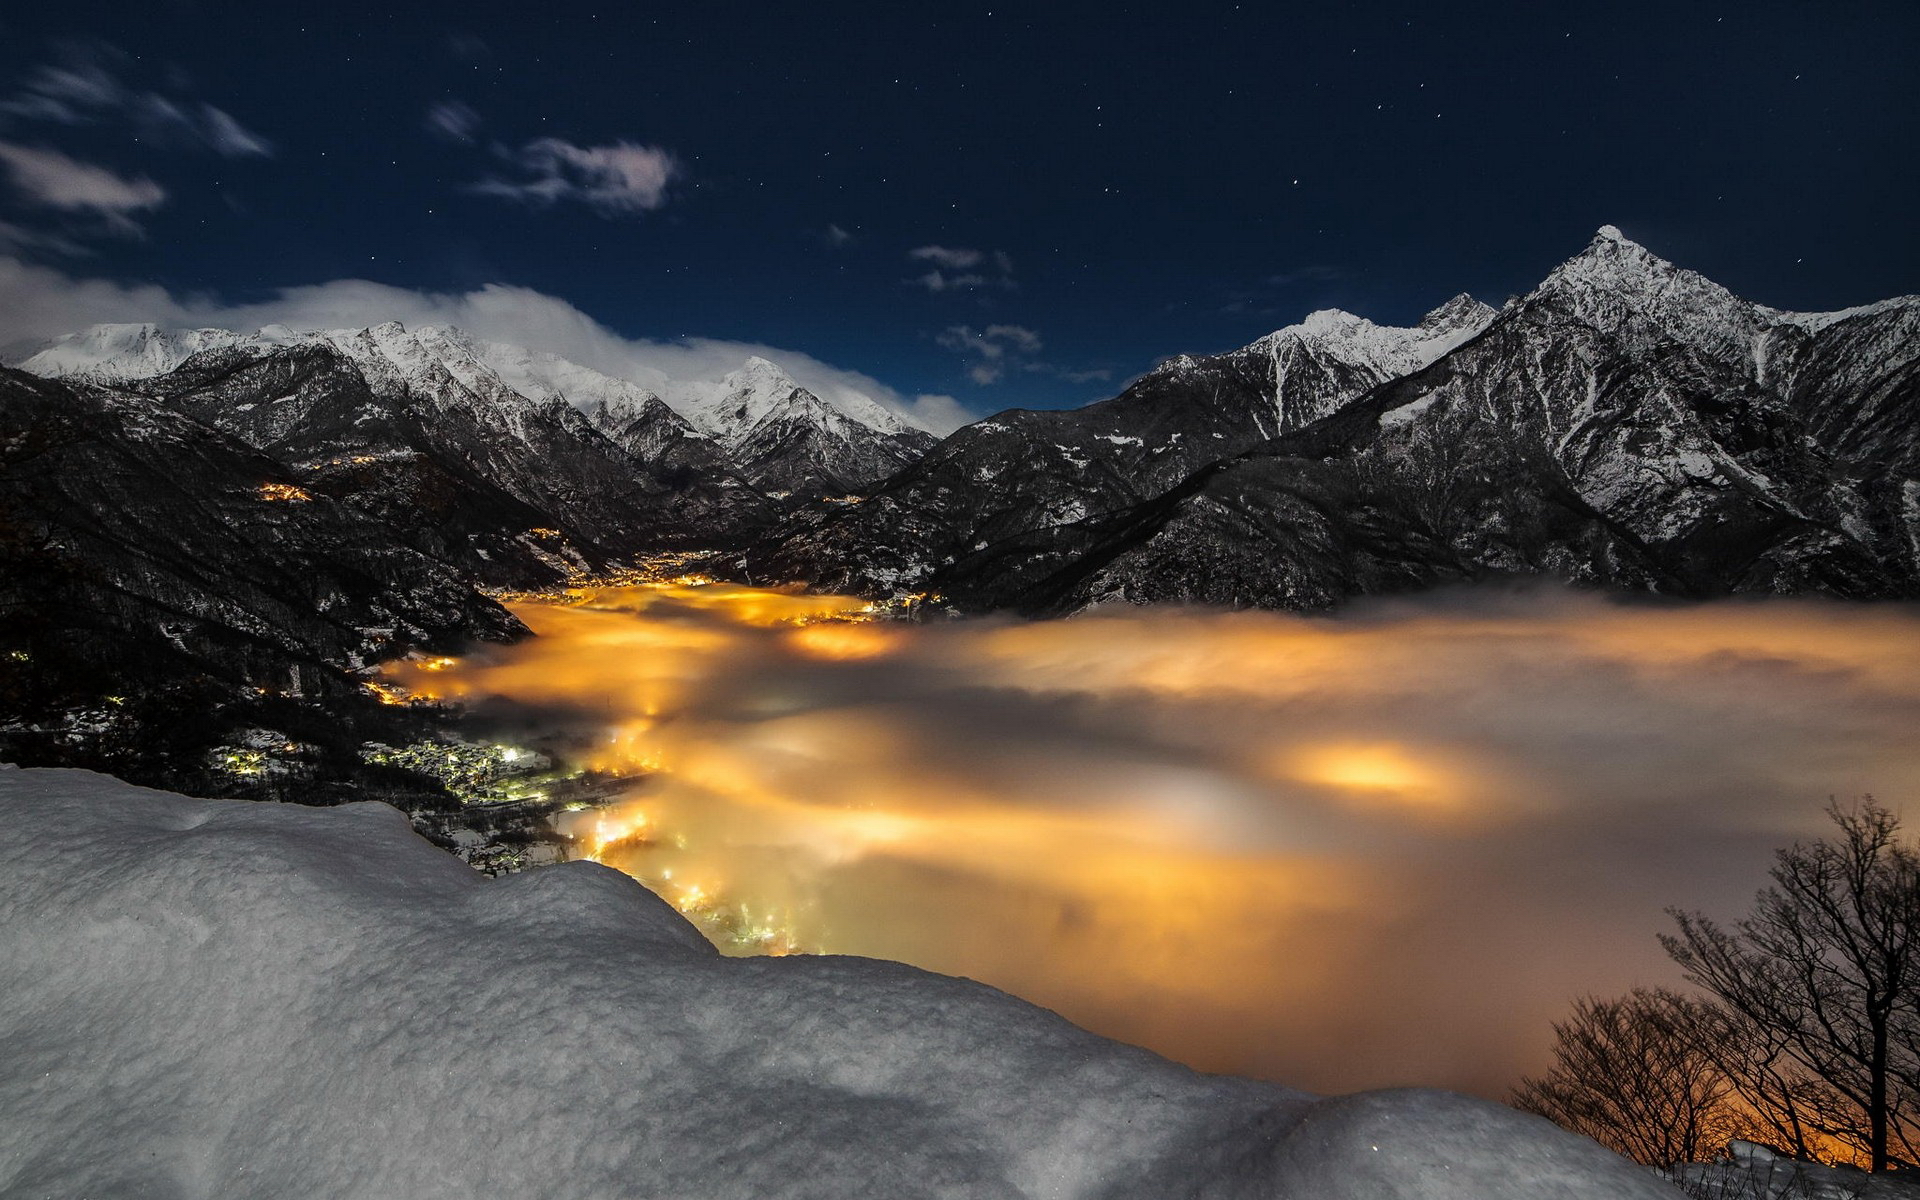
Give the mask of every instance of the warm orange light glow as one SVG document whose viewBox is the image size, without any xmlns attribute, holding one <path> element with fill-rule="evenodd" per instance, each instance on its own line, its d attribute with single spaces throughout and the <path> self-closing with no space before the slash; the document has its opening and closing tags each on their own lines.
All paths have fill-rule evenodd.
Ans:
<svg viewBox="0 0 1920 1200">
<path fill-rule="evenodd" d="M 385 670 L 395 694 L 458 702 L 494 696 L 573 711 L 591 734 L 570 765 L 635 777 L 623 802 L 565 819 L 578 852 L 640 878 L 731 953 L 829 951 L 891 957 L 1000 985 L 1096 1028 L 1200 1064 L 1333 1088 L 1425 1081 L 1497 1092 L 1537 1059 L 1569 996 L 1670 977 L 1654 940 L 1664 906 L 1741 902 L 1762 879 L 1770 847 L 1817 829 L 1827 794 L 1920 795 L 1920 760 L 1910 734 L 1920 710 L 1920 619 L 1901 609 L 1790 604 L 1634 610 L 1557 594 L 1435 609 L 1381 607 L 1347 619 L 1126 609 L 1057 622 L 893 622 L 859 599 L 701 582 L 687 558 L 664 558 L 652 583 L 580 586 L 559 597 L 504 598 L 537 637 L 462 659 L 397 662 Z"/>
<path fill-rule="evenodd" d="M 399 706 L 408 704 L 414 699 L 407 690 L 396 685 L 375 680 L 364 682 L 362 686 L 383 704 Z"/>
<path fill-rule="evenodd" d="M 313 495 L 305 489 L 291 484 L 275 482 L 262 483 L 255 491 L 259 499 L 272 502 L 304 503 L 312 501 Z"/>
<path fill-rule="evenodd" d="M 788 645 L 811 657 L 830 660 L 849 660 L 880 657 L 893 651 L 901 644 L 904 635 L 901 631 L 871 624 L 855 624 L 837 622 L 806 625 L 789 633 L 785 639 Z"/>
<path fill-rule="evenodd" d="M 1376 807 L 1432 817 L 1465 815 L 1473 803 L 1457 774 L 1431 757 L 1423 758 L 1402 745 L 1387 742 L 1335 743 L 1300 748 L 1284 756 L 1277 765 L 1276 776 L 1334 790 L 1345 803 L 1360 807 Z"/>
</svg>

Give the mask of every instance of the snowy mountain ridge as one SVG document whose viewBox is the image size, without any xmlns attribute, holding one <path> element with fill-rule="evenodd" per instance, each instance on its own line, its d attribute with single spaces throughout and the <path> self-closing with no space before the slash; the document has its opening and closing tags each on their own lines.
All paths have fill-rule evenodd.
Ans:
<svg viewBox="0 0 1920 1200">
<path fill-rule="evenodd" d="M 935 590 L 968 609 L 1065 613 L 1110 600 L 1318 609 L 1358 596 L 1496 575 L 1544 575 L 1581 584 L 1691 596 L 1749 592 L 1892 598 L 1920 593 L 1920 297 L 1902 297 L 1830 313 L 1789 313 L 1745 300 L 1704 276 L 1669 262 L 1610 227 L 1498 312 L 1461 295 L 1405 330 L 1326 309 L 1227 355 L 1172 358 L 1117 397 L 1071 413 L 1008 412 L 960 431 L 853 511 L 821 508 L 797 514 L 748 553 L 755 574 L 803 578 L 854 591 Z"/>
<path fill-rule="evenodd" d="M 327 344 L 350 356 L 374 377 L 394 384 L 422 381 L 437 364 L 470 390 L 505 400 L 562 398 L 585 413 L 603 405 L 617 409 L 642 407 L 647 397 L 659 398 L 700 433 L 727 441 L 745 441 L 759 424 L 804 413 L 844 430 L 862 428 L 891 436 L 925 430 L 862 395 L 822 398 L 802 389 L 782 367 L 758 355 L 719 380 L 676 379 L 642 367 L 637 379 L 615 377 L 548 353 L 481 339 L 452 326 L 421 326 L 410 331 L 397 321 L 360 328 L 299 332 L 274 324 L 250 332 L 219 329 L 165 329 L 150 323 L 96 325 L 53 341 L 16 365 L 33 374 L 112 386 L 166 374 L 204 350 L 235 348 L 265 350 Z"/>
<path fill-rule="evenodd" d="M 1797 312 L 1778 309 L 1743 299 L 1711 279 L 1670 262 L 1608 225 L 1601 228 L 1584 251 L 1555 269 L 1524 301 L 1558 300 L 1603 332 L 1625 336 L 1641 347 L 1662 339 L 1691 346 L 1723 359 L 1750 358 L 1759 370 L 1767 360 L 1763 344 L 1768 338 L 1793 329 L 1814 334 L 1846 320 L 1920 307 L 1920 296 L 1897 297 L 1832 312 Z"/>
<path fill-rule="evenodd" d="M 217 329 L 167 330 L 148 324 L 101 325 L 58 339 L 20 363 L 21 368 L 43 377 L 137 391 L 169 391 L 175 377 L 231 370 L 241 363 L 299 362 L 316 352 L 336 354 L 351 363 L 378 397 L 390 404 L 429 413 L 509 439 L 542 441 L 542 425 L 584 423 L 657 472 L 673 478 L 734 476 L 772 496 L 835 494 L 877 480 L 908 464 L 935 443 L 935 437 L 863 395 L 842 391 L 826 399 L 799 385 L 781 366 L 756 355 L 718 380 L 672 379 L 651 368 L 635 367 L 639 380 L 615 377 L 552 354 L 479 338 L 457 327 L 387 324 L 305 333 L 275 324 L 249 333 Z M 200 414 L 216 423 L 259 425 L 259 414 L 241 416 L 266 404 L 287 421 L 305 419 L 303 406 L 284 406 L 285 394 L 256 394 L 225 387 L 223 403 Z M 273 430 L 276 439 L 296 432 L 289 426 Z"/>
<path fill-rule="evenodd" d="M 1246 347 L 1243 353 L 1266 353 L 1279 357 L 1310 346 L 1357 364 L 1362 363 L 1388 376 L 1402 375 L 1424 367 L 1483 330 L 1497 316 L 1497 311 L 1463 292 L 1437 307 L 1411 327 L 1381 326 L 1368 319 L 1340 309 L 1316 310 L 1295 324 L 1276 330 Z"/>
</svg>

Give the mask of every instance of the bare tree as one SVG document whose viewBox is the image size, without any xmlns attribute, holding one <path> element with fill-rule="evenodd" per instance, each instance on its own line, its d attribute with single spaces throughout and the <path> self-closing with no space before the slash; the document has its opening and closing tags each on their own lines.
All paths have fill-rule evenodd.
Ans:
<svg viewBox="0 0 1920 1200">
<path fill-rule="evenodd" d="M 1543 1077 L 1523 1079 L 1511 1098 L 1514 1106 L 1586 1135 L 1639 1162 L 1662 1167 L 1716 1157 L 1732 1137 L 1752 1136 L 1740 1110 L 1731 1100 L 1733 1088 L 1705 1046 L 1718 1017 L 1709 1003 L 1663 989 L 1637 989 L 1613 1001 L 1591 998 L 1577 1001 L 1570 1019 L 1555 1024 L 1555 1063 Z"/>
<path fill-rule="evenodd" d="M 1829 806 L 1839 836 L 1779 850 L 1771 877 L 1746 918 L 1727 930 L 1700 914 L 1671 910 L 1679 931 L 1660 940 L 1691 980 L 1715 996 L 1728 1022 L 1718 1036 L 1734 1054 L 1724 1065 L 1745 1099 L 1776 1129 L 1790 1130 L 1800 1152 L 1834 1143 L 1863 1157 L 1874 1171 L 1912 1165 L 1920 1059 L 1920 852 L 1898 840 L 1899 819 L 1868 796 L 1852 806 Z"/>
</svg>

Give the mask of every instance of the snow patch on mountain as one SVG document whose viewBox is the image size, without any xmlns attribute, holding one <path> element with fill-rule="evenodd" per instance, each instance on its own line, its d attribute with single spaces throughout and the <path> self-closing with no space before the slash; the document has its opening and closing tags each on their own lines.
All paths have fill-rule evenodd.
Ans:
<svg viewBox="0 0 1920 1200">
<path fill-rule="evenodd" d="M 1345 362 L 1366 367 L 1383 378 L 1394 378 L 1423 368 L 1479 333 L 1496 317 L 1496 310 L 1462 293 L 1427 314 L 1413 327 L 1382 326 L 1355 314 L 1337 309 L 1320 310 L 1251 344 L 1242 353 L 1269 354 L 1281 362 L 1283 354 L 1297 346 L 1330 354 Z"/>
</svg>

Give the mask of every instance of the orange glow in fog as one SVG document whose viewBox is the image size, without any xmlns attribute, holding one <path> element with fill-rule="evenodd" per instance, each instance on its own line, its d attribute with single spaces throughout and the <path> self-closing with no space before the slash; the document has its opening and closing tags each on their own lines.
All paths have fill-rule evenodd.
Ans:
<svg viewBox="0 0 1920 1200">
<path fill-rule="evenodd" d="M 685 581 L 508 601 L 537 637 L 460 659 L 392 663 L 381 686 L 455 703 L 496 697 L 564 712 L 573 764 L 635 777 L 619 804 L 563 818 L 577 851 L 646 881 L 731 953 L 839 952 L 889 957 L 999 985 L 1094 1028 L 1207 1068 L 1249 1072 L 1323 1090 L 1419 1082 L 1499 1092 L 1520 1070 L 1535 1068 L 1570 996 L 1674 978 L 1654 943 L 1665 906 L 1741 905 L 1761 883 L 1770 848 L 1819 831 L 1828 794 L 1920 795 L 1911 731 L 1920 715 L 1920 623 L 1908 610 L 1789 603 L 1629 609 L 1562 593 L 1368 609 L 1346 619 L 1125 609 L 1048 623 L 889 621 L 861 599 Z"/>
</svg>

